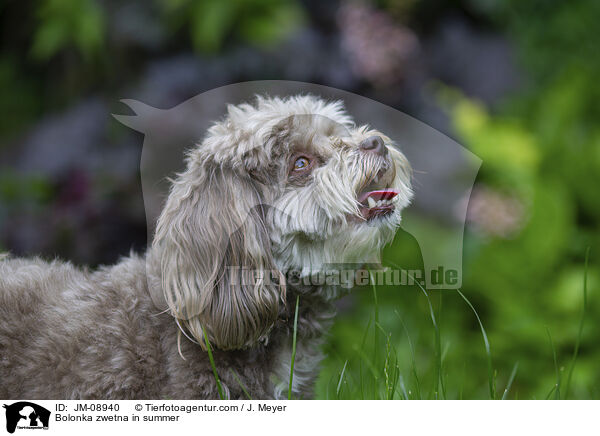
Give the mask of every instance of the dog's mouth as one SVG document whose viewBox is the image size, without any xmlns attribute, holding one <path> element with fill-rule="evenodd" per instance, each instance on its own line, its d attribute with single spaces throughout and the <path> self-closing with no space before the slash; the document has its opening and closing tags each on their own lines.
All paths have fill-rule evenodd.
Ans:
<svg viewBox="0 0 600 436">
<path fill-rule="evenodd" d="M 362 193 L 358 198 L 360 205 L 359 209 L 362 216 L 365 220 L 369 221 L 379 217 L 385 216 L 393 213 L 395 207 L 392 201 L 398 194 L 398 190 L 388 189 L 383 190 L 375 190 Z"/>
<path fill-rule="evenodd" d="M 359 210 L 363 218 L 368 221 L 391 214 L 395 208 L 393 200 L 400 192 L 387 186 L 392 183 L 393 175 L 391 171 L 379 172 L 373 180 L 358 194 L 357 199 L 360 204 Z"/>
</svg>

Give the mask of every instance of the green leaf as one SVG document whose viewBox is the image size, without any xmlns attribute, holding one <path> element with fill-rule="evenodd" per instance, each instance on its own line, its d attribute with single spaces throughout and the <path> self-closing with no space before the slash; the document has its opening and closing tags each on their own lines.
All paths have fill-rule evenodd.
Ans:
<svg viewBox="0 0 600 436">
<path fill-rule="evenodd" d="M 226 1 L 211 0 L 204 2 L 199 2 L 195 3 L 192 9 L 191 26 L 191 36 L 195 48 L 200 51 L 212 53 L 220 49 L 226 36 L 232 27 L 235 14 L 235 3 Z"/>
</svg>

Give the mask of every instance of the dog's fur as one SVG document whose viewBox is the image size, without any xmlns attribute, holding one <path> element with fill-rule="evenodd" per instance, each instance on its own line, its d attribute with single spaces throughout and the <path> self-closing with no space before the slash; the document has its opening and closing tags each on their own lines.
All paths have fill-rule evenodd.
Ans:
<svg viewBox="0 0 600 436">
<path fill-rule="evenodd" d="M 321 356 L 319 348 L 334 314 L 333 301 L 340 293 L 340 287 L 328 284 L 303 284 L 299 278 L 313 277 L 331 263 L 361 263 L 375 261 L 382 246 L 391 240 L 400 222 L 400 210 L 410 202 L 410 168 L 405 158 L 384 135 L 365 126 L 357 127 L 339 102 L 327 102 L 312 96 L 282 98 L 257 98 L 254 103 L 228 107 L 228 115 L 210 128 L 204 141 L 188 153 L 186 170 L 175 177 L 164 209 L 159 219 L 153 244 L 145 256 L 129 256 L 116 265 L 90 272 L 59 261 L 23 260 L 0 254 L 0 398 L 63 399 L 219 398 L 206 347 L 209 340 L 225 397 L 262 399 L 287 397 L 295 303 L 299 295 L 298 343 L 292 387 L 294 397 L 310 398 Z M 386 182 L 378 182 L 398 191 L 392 213 L 366 221 L 357 198 L 378 177 Z M 359 148 L 360 141 L 375 134 L 384 139 L 389 155 L 369 153 Z M 308 158 L 294 168 L 298 155 Z"/>
</svg>

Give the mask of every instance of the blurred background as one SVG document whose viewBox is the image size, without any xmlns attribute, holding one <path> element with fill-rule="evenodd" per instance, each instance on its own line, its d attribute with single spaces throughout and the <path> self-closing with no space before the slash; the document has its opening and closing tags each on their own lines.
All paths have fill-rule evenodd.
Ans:
<svg viewBox="0 0 600 436">
<path fill-rule="evenodd" d="M 340 302 L 340 314 L 326 346 L 327 357 L 317 387 L 317 398 L 502 398 L 523 399 L 600 398 L 600 299 L 599 291 L 600 187 L 600 34 L 597 30 L 600 8 L 598 1 L 436 0 L 328 1 L 310 0 L 38 0 L 27 2 L 4 0 L 0 3 L 0 250 L 26 256 L 60 257 L 81 265 L 111 264 L 131 250 L 143 252 L 147 240 L 139 168 L 143 136 L 119 124 L 110 114 L 128 112 L 118 100 L 129 97 L 165 110 L 214 87 L 249 80 L 281 79 L 317 83 L 356 93 L 401 110 L 455 139 L 484 160 L 469 205 L 465 236 L 463 293 L 472 304 L 487 333 L 489 353 L 475 312 L 456 291 L 429 291 L 408 287 L 354 293 Z M 386 261 L 409 269 L 423 267 L 416 240 L 402 232 L 385 252 Z M 447 223 L 429 211 L 442 238 Z M 585 268 L 586 248 L 590 247 L 589 268 Z"/>
</svg>

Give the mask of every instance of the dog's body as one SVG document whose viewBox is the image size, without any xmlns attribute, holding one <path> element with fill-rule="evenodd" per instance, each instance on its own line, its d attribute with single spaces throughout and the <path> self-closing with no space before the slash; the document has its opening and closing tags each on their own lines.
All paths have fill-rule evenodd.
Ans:
<svg viewBox="0 0 600 436">
<path fill-rule="evenodd" d="M 115 266 L 103 268 L 95 272 L 83 271 L 67 263 L 17 259 L 0 261 L 0 398 L 59 399 L 175 399 L 218 398 L 217 387 L 206 352 L 198 345 L 186 339 L 180 341 L 182 359 L 178 350 L 178 328 L 171 315 L 158 310 L 150 297 L 146 281 L 146 264 L 144 258 L 131 256 Z M 291 352 L 290 331 L 293 327 L 294 309 L 289 304 L 282 307 L 281 322 L 276 325 L 270 334 L 269 343 L 242 350 L 213 351 L 225 395 L 232 399 L 247 398 L 241 386 L 255 399 L 279 398 L 287 388 Z M 298 333 L 299 340 L 295 376 L 295 395 L 308 397 L 316 375 L 315 370 L 320 358 L 320 337 L 333 313 L 329 304 L 317 305 L 320 313 L 308 313 L 309 305 L 304 310 Z M 304 328 L 307 322 L 313 328 Z"/>
<path fill-rule="evenodd" d="M 163 398 L 168 399 L 218 398 L 217 386 L 206 348 L 209 340 L 225 398 L 287 398 L 296 297 L 300 299 L 292 392 L 295 398 L 310 398 L 321 356 L 320 346 L 334 314 L 333 301 L 341 293 L 338 284 L 305 282 L 332 263 L 357 263 L 375 260 L 382 245 L 390 241 L 400 221 L 400 211 L 410 201 L 409 168 L 403 156 L 366 128 L 356 128 L 339 103 L 326 103 L 312 96 L 283 99 L 258 99 L 256 106 L 229 107 L 229 117 L 211 128 L 206 139 L 187 156 L 187 169 L 174 180 L 171 192 L 159 221 L 152 247 L 144 257 L 130 256 L 114 266 L 93 271 L 80 270 L 67 263 L 14 259 L 0 255 L 0 398 L 119 399 Z"/>
</svg>

